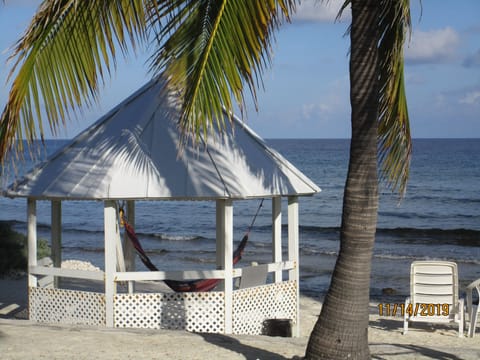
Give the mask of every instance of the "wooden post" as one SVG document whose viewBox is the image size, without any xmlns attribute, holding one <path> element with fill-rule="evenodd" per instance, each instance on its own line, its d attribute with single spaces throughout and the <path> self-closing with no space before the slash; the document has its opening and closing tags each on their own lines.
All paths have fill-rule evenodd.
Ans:
<svg viewBox="0 0 480 360">
<path fill-rule="evenodd" d="M 273 197 L 272 200 L 272 262 L 282 262 L 282 237 L 281 202 L 281 197 Z M 282 270 L 276 270 L 273 275 L 275 284 L 282 282 Z"/>
<path fill-rule="evenodd" d="M 31 198 L 27 198 L 27 230 L 28 252 L 28 287 L 37 287 L 37 280 L 36 276 L 30 274 L 30 267 L 37 265 L 37 228 L 36 205 L 36 201 Z"/>
<path fill-rule="evenodd" d="M 298 205 L 298 196 L 290 196 L 288 199 L 288 256 L 289 260 L 294 262 L 294 265 L 293 269 L 289 270 L 289 281 L 296 281 L 296 317 L 297 321 L 292 330 L 292 334 L 294 337 L 298 337 L 300 333 L 299 331 L 300 327 L 299 306 L 300 297 L 299 286 L 299 228 Z"/>
<path fill-rule="evenodd" d="M 114 297 L 116 288 L 114 280 L 116 269 L 116 237 L 119 236 L 116 232 L 117 231 L 116 206 L 115 201 L 108 200 L 104 202 L 104 220 L 105 264 L 105 295 L 106 317 L 106 327 L 114 327 Z"/>
<path fill-rule="evenodd" d="M 216 215 L 217 221 L 216 225 L 217 241 L 217 265 L 220 265 L 225 272 L 224 286 L 225 300 L 225 334 L 231 334 L 233 330 L 233 206 L 231 200 L 217 200 L 216 207 L 217 214 Z"/>
<path fill-rule="evenodd" d="M 125 231 L 124 238 L 124 249 L 125 263 L 126 271 L 136 271 L 135 256 L 135 250 L 131 242 L 128 238 L 128 236 Z M 132 200 L 127 200 L 127 206 L 126 213 L 129 224 L 135 229 L 135 202 Z M 134 282 L 129 280 L 128 285 L 128 289 L 129 293 L 134 293 Z"/>
<path fill-rule="evenodd" d="M 61 200 L 52 200 L 51 203 L 51 250 L 52 256 L 53 266 L 59 268 L 61 267 L 62 259 L 61 249 L 62 243 L 62 219 Z M 59 277 L 54 277 L 54 287 L 58 289 L 60 279 Z"/>
</svg>

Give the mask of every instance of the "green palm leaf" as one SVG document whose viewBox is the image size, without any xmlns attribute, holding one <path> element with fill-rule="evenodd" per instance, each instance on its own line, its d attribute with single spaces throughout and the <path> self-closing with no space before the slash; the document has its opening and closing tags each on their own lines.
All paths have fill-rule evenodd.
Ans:
<svg viewBox="0 0 480 360">
<path fill-rule="evenodd" d="M 88 105 L 97 100 L 99 87 L 104 80 L 104 69 L 109 73 L 114 66 L 118 47 L 124 54 L 129 51 L 129 47 L 135 48 L 137 43 L 145 41 L 149 6 L 153 3 L 156 7 L 156 1 L 128 0 L 79 1 L 75 0 L 46 0 L 41 5 L 23 37 L 16 44 L 11 58 L 16 58 L 9 78 L 14 78 L 7 103 L 1 116 L 0 131 L 0 160 L 4 161 L 6 152 L 20 139 L 34 140 L 38 133 L 43 139 L 45 117 L 54 134 L 58 130 L 58 126 L 77 108 L 83 104 Z M 17 149 L 22 150 L 22 142 L 18 141 Z"/>
<path fill-rule="evenodd" d="M 402 197 L 406 190 L 408 180 L 412 148 L 405 88 L 403 47 L 406 33 L 411 29 L 410 10 L 409 0 L 380 0 L 381 15 L 378 22 L 381 38 L 379 44 L 380 73 L 379 80 L 380 87 L 379 94 L 378 152 L 379 162 L 381 170 L 380 179 L 386 182 L 394 192 L 398 190 Z M 346 0 L 340 10 L 337 19 L 341 16 L 342 12 L 351 4 L 351 0 Z"/>
<path fill-rule="evenodd" d="M 151 60 L 152 70 L 157 73 L 164 73 L 169 80 L 172 88 L 179 92 L 182 98 L 182 108 L 180 126 L 185 134 L 194 134 L 207 133 L 215 118 L 218 127 L 222 128 L 223 111 L 224 107 L 230 111 L 235 103 L 243 111 L 245 103 L 244 88 L 245 83 L 253 99 L 256 100 L 256 89 L 261 83 L 260 73 L 271 63 L 271 46 L 273 32 L 283 20 L 288 19 L 295 6 L 295 1 L 291 0 L 253 0 L 231 1 L 193 0 L 173 0 L 160 3 L 156 17 L 152 22 L 164 22 L 157 37 L 157 50 Z"/>
<path fill-rule="evenodd" d="M 405 88 L 403 52 L 403 46 L 406 34 L 411 28 L 409 0 L 383 0 L 382 8 L 383 10 L 379 24 L 382 37 L 379 45 L 380 70 L 380 91 L 379 124 L 378 130 L 379 142 L 378 148 L 382 174 L 382 178 L 390 184 L 393 190 L 398 189 L 402 196 L 405 191 L 408 178 L 412 148 Z"/>
</svg>

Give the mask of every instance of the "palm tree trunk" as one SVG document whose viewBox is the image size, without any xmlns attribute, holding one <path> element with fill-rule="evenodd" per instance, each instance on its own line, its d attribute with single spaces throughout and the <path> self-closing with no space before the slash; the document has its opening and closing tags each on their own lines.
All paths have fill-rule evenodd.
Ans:
<svg viewBox="0 0 480 360">
<path fill-rule="evenodd" d="M 350 96 L 352 110 L 351 121 L 352 131 L 349 168 L 345 187 L 339 253 L 328 292 L 318 320 L 310 336 L 305 359 L 371 359 L 368 344 L 369 297 L 371 264 L 376 229 L 378 206 L 377 149 L 378 92 L 377 49 L 379 35 L 377 29 L 379 13 L 379 2 L 375 0 L 352 0 L 352 14 L 350 72 Z"/>
</svg>

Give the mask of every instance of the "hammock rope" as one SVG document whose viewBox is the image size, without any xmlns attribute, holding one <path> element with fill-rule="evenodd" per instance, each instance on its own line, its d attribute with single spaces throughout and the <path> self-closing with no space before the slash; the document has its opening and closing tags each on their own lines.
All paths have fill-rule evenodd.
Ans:
<svg viewBox="0 0 480 360">
<path fill-rule="evenodd" d="M 188 281 L 183 281 L 171 280 L 165 279 L 164 283 L 176 292 L 190 292 L 209 291 L 215 288 L 222 279 L 200 279 Z M 119 209 L 120 225 L 124 228 L 128 238 L 132 244 L 143 264 L 151 271 L 159 271 L 157 267 L 153 264 L 143 248 L 137 236 L 133 227 L 128 222 L 122 205 Z M 255 214 L 251 223 L 241 241 L 234 252 L 232 261 L 235 266 L 241 259 L 249 238 L 249 235 L 254 225 L 260 210 L 262 208 L 264 199 L 263 198 Z"/>
</svg>

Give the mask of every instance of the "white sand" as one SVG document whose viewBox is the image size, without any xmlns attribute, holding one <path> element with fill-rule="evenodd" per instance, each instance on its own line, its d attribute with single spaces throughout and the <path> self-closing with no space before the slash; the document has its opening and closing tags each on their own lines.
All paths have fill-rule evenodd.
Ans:
<svg viewBox="0 0 480 360">
<path fill-rule="evenodd" d="M 288 359 L 303 357 L 310 332 L 315 322 L 322 304 L 314 299 L 303 296 L 301 300 L 301 336 L 297 338 L 289 338 L 258 336 L 231 336 L 208 334 L 195 334 L 182 331 L 152 330 L 129 330 L 98 328 L 92 327 L 37 324 L 20 318 L 25 315 L 27 296 L 26 278 L 23 276 L 16 279 L 0 279 L 0 358 L 4 360 L 11 359 L 210 359 Z M 401 334 L 403 323 L 401 318 L 379 317 L 376 306 L 372 304 L 371 311 L 369 337 L 371 351 L 373 359 L 480 359 L 480 334 L 475 338 L 458 338 L 456 325 L 441 325 L 413 324 L 406 336 Z"/>
</svg>

